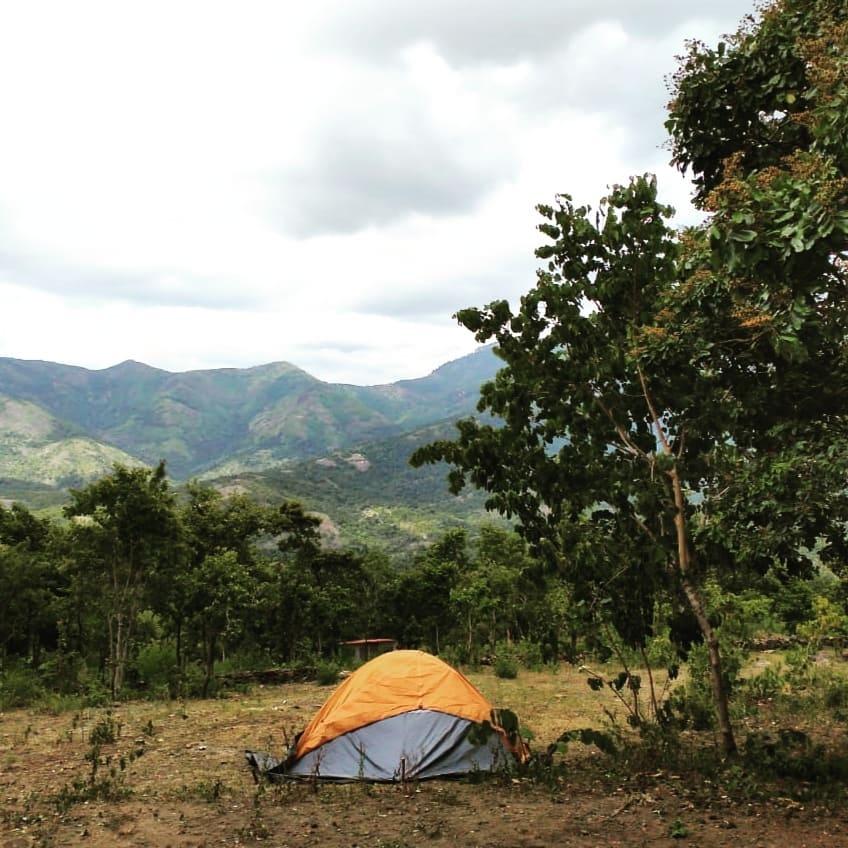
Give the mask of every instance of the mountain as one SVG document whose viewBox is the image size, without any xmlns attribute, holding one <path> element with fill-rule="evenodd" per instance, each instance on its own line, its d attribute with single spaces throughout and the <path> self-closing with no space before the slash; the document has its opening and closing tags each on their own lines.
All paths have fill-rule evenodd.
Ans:
<svg viewBox="0 0 848 848">
<path fill-rule="evenodd" d="M 416 469 L 409 465 L 409 456 L 419 446 L 434 440 L 450 438 L 456 434 L 453 418 L 408 432 L 357 446 L 353 450 L 333 451 L 321 457 L 287 463 L 265 471 L 231 474 L 215 478 L 210 475 L 207 481 L 226 494 L 245 493 L 262 502 L 277 503 L 285 499 L 297 499 L 309 510 L 323 516 L 322 531 L 327 541 L 354 547 L 358 543 L 381 546 L 399 555 L 436 538 L 452 527 L 477 525 L 498 520 L 484 509 L 485 495 L 471 487 L 455 498 L 447 490 L 447 466 L 439 464 Z"/>
<path fill-rule="evenodd" d="M 97 442 L 57 419 L 37 404 L 0 395 L 0 479 L 9 478 L 51 487 L 77 484 L 105 474 L 115 462 L 138 464 L 137 460 L 117 448 Z"/>
<path fill-rule="evenodd" d="M 67 486 L 99 476 L 115 462 L 152 464 L 164 458 L 173 477 L 183 479 L 198 475 L 213 477 L 289 464 L 389 438 L 473 412 L 482 382 L 492 377 L 499 366 L 490 347 L 440 367 L 426 377 L 367 387 L 322 382 L 294 365 L 281 362 L 244 369 L 220 369 L 172 373 L 130 360 L 100 371 L 47 362 L 0 358 L 0 497 L 10 497 L 9 492 Z"/>
</svg>

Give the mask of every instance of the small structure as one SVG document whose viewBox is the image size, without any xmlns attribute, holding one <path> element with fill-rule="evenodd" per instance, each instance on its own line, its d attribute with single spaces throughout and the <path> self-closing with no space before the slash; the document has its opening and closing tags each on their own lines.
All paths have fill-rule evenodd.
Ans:
<svg viewBox="0 0 848 848">
<path fill-rule="evenodd" d="M 353 661 L 359 663 L 364 663 L 377 656 L 390 651 L 394 651 L 397 647 L 397 640 L 390 638 L 368 638 L 364 639 L 346 641 L 341 643 L 343 651 Z"/>
</svg>

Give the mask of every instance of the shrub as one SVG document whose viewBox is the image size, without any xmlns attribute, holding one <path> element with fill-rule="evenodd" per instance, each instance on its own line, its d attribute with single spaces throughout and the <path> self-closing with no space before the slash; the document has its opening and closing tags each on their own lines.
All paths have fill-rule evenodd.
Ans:
<svg viewBox="0 0 848 848">
<path fill-rule="evenodd" d="M 21 667 L 6 669 L 0 678 L 0 709 L 9 709 L 29 706 L 39 699 L 44 693 L 44 689 L 36 672 L 30 669 Z"/>
<path fill-rule="evenodd" d="M 521 664 L 526 668 L 537 671 L 544 667 L 544 659 L 541 645 L 528 639 L 523 639 L 516 645 L 516 651 Z"/>
<path fill-rule="evenodd" d="M 112 715 L 111 711 L 107 711 L 106 715 L 97 722 L 92 728 L 89 735 L 89 740 L 92 746 L 98 746 L 106 744 L 113 744 L 119 735 L 121 726 Z"/>
<path fill-rule="evenodd" d="M 145 645 L 139 651 L 134 664 L 140 687 L 156 695 L 167 694 L 175 695 L 179 676 L 175 647 L 167 643 L 156 642 Z"/>
<path fill-rule="evenodd" d="M 66 695 L 78 695 L 83 693 L 88 675 L 85 659 L 75 651 L 57 651 L 46 656 L 37 670 L 45 687 L 51 691 Z"/>
<path fill-rule="evenodd" d="M 756 700 L 763 700 L 775 697 L 782 692 L 786 684 L 786 680 L 779 670 L 772 667 L 767 667 L 759 674 L 746 681 L 746 689 L 749 696 Z"/>
<path fill-rule="evenodd" d="M 674 691 L 669 700 L 672 710 L 683 726 L 698 730 L 713 729 L 715 720 L 714 707 L 710 681 L 710 671 L 707 645 L 702 644 L 693 645 L 689 655 L 688 678 L 685 684 Z M 739 675 L 743 662 L 743 654 L 739 647 L 728 641 L 722 640 L 722 669 L 725 688 L 729 695 L 733 695 L 739 684 Z"/>
<path fill-rule="evenodd" d="M 338 682 L 340 670 L 340 666 L 334 661 L 319 661 L 316 667 L 316 680 L 319 685 L 332 685 Z"/>
<path fill-rule="evenodd" d="M 519 662 L 519 658 L 516 650 L 513 646 L 503 643 L 499 643 L 496 647 L 496 652 L 493 666 L 495 675 L 499 678 L 506 679 L 514 679 L 518 676 Z"/>
<path fill-rule="evenodd" d="M 841 711 L 848 707 L 848 680 L 835 678 L 828 681 L 825 687 L 824 694 L 824 703 L 829 709 Z"/>
<path fill-rule="evenodd" d="M 453 645 L 449 645 L 442 648 L 439 653 L 440 658 L 444 660 L 450 666 L 457 668 L 467 663 L 467 652 Z"/>
<path fill-rule="evenodd" d="M 188 664 L 183 670 L 178 679 L 178 696 L 182 698 L 189 698 L 202 697 L 203 693 L 205 676 L 204 672 L 197 664 Z M 218 682 L 214 676 L 209 684 L 207 695 L 214 696 L 217 691 Z"/>
</svg>

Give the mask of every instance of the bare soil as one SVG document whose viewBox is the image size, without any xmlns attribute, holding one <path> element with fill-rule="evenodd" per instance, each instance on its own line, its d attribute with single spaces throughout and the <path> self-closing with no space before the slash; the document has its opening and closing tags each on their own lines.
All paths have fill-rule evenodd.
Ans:
<svg viewBox="0 0 848 848">
<path fill-rule="evenodd" d="M 575 756 L 571 773 L 557 786 L 543 786 L 524 779 L 501 779 L 484 782 L 432 781 L 408 785 L 255 785 L 242 753 L 248 748 L 283 753 L 286 735 L 302 728 L 330 690 L 308 683 L 259 688 L 248 695 L 188 703 L 132 702 L 117 707 L 56 716 L 20 710 L 0 715 L 0 848 L 27 848 L 31 846 L 148 846 L 180 848 L 247 845 L 400 848 L 423 845 L 510 848 L 517 846 L 760 846 L 764 848 L 848 848 L 848 810 L 798 802 L 780 795 L 752 803 L 697 784 L 699 780 L 658 771 L 622 778 L 604 774 L 602 755 L 586 750 Z M 542 747 L 564 730 L 599 723 L 603 704 L 614 711 L 614 700 L 603 702 L 584 685 L 585 676 L 563 669 L 557 674 L 523 672 L 517 681 L 499 681 L 488 673 L 471 676 L 496 705 L 514 707 L 536 734 L 535 747 Z M 73 785 L 85 786 L 90 772 L 91 730 L 109 716 L 120 726 L 117 741 L 103 746 L 98 777 L 107 789 L 87 801 Z M 131 758 L 131 751 L 144 749 L 143 757 Z"/>
</svg>

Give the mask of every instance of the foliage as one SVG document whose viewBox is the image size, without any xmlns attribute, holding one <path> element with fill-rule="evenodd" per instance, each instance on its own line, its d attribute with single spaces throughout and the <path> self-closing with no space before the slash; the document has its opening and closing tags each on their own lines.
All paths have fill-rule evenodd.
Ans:
<svg viewBox="0 0 848 848">
<path fill-rule="evenodd" d="M 690 832 L 687 826 L 679 818 L 675 818 L 673 822 L 669 825 L 668 832 L 669 837 L 676 839 L 680 839 L 689 836 Z"/>
<path fill-rule="evenodd" d="M 806 733 L 793 729 L 782 729 L 774 733 L 760 731 L 748 734 L 743 751 L 743 762 L 755 769 L 799 781 L 826 783 L 844 781 L 848 776 L 848 757 L 830 754 L 824 745 L 814 743 Z"/>
<path fill-rule="evenodd" d="M 104 587 L 103 594 L 108 635 L 110 683 L 113 697 L 117 696 L 123 686 L 133 630 L 153 571 L 173 568 L 177 560 L 179 528 L 174 510 L 174 500 L 167 479 L 163 462 L 155 469 L 115 467 L 113 473 L 81 490 L 72 491 L 72 502 L 64 511 L 68 518 L 79 519 L 73 529 L 78 568 Z"/>
<path fill-rule="evenodd" d="M 336 661 L 328 660 L 320 660 L 316 666 L 316 682 L 320 685 L 325 686 L 334 685 L 338 682 L 341 669 L 340 665 Z"/>
<path fill-rule="evenodd" d="M 848 635 L 848 616 L 839 605 L 828 598 L 823 596 L 815 596 L 812 601 L 812 612 L 813 616 L 810 620 L 799 625 L 797 632 L 803 638 L 815 649 L 819 647 L 824 639 L 828 637 L 837 639 L 840 644 Z"/>
<path fill-rule="evenodd" d="M 110 710 L 92 727 L 89 736 L 89 740 L 92 746 L 101 746 L 115 743 L 120 733 L 121 727 L 112 714 Z"/>
<path fill-rule="evenodd" d="M 176 522 L 175 560 L 148 571 L 129 642 L 124 694 L 140 693 L 148 697 L 195 697 L 218 692 L 217 676 L 236 669 L 263 669 L 285 662 L 306 668 L 326 667 L 328 684 L 336 682 L 338 669 L 332 657 L 340 640 L 371 635 L 395 636 L 406 647 L 438 648 L 453 664 L 490 658 L 498 662 L 495 670 L 509 674 L 565 655 L 572 659 L 612 653 L 628 671 L 622 680 L 614 674 L 602 685 L 624 697 L 630 710 L 638 699 L 638 726 L 643 748 L 665 758 L 671 737 L 652 728 L 651 676 L 636 667 L 666 668 L 675 675 L 679 657 L 667 619 L 674 604 L 667 600 L 653 610 L 653 619 L 620 626 L 625 633 L 645 634 L 645 645 L 627 645 L 615 625 L 615 614 L 625 608 L 596 600 L 605 581 L 623 591 L 614 562 L 597 561 L 592 593 L 579 594 L 560 572 L 550 571 L 518 535 L 490 524 L 476 537 L 460 531 L 448 532 L 399 570 L 383 556 L 324 549 L 318 543 L 314 521 L 293 503 L 273 510 L 239 496 L 227 498 L 203 486 L 191 485 L 184 500 L 170 503 Z M 8 571 L 11 603 L 26 596 L 27 564 L 44 564 L 51 579 L 39 588 L 45 601 L 31 636 L 9 640 L 0 675 L 0 702 L 55 712 L 111 703 L 109 676 L 101 661 L 108 653 L 108 587 L 85 562 L 92 550 L 76 529 L 40 521 L 19 508 L 14 518 L 6 515 L 4 553 L 13 552 L 21 567 Z M 774 605 L 750 588 L 735 594 L 710 581 L 704 585 L 710 612 L 729 651 L 761 628 L 786 627 Z M 817 671 L 807 647 L 794 672 L 786 673 L 786 697 L 797 691 L 835 715 L 842 709 L 838 684 Z M 795 579 L 793 593 L 826 598 L 836 607 L 842 603 L 838 580 L 818 574 L 809 579 Z M 700 681 L 696 700 L 693 689 L 685 709 L 701 708 L 702 720 L 684 720 L 704 727 L 712 722 L 702 654 L 695 648 L 693 667 Z M 745 703 L 765 695 L 766 678 L 744 686 Z M 669 726 L 658 686 L 658 728 Z M 601 541 L 593 536 L 586 544 L 597 547 Z M 618 741 L 628 745 L 625 727 Z M 785 606 L 794 616 L 798 605 Z"/>
<path fill-rule="evenodd" d="M 745 689 L 747 695 L 757 701 L 772 699 L 780 694 L 786 685 L 786 680 L 779 670 L 769 666 L 764 669 L 757 675 L 745 681 Z"/>
<path fill-rule="evenodd" d="M 709 672 L 709 660 L 707 647 L 703 645 L 695 645 L 689 655 L 687 670 L 688 672 L 685 682 L 672 693 L 670 699 L 671 709 L 684 727 L 690 727 L 695 730 L 705 730 L 715 728 L 715 714 L 712 701 L 712 690 Z M 725 689 L 729 694 L 733 694 L 737 687 L 744 657 L 741 648 L 722 638 L 722 644 L 724 661 L 722 665 L 722 682 Z"/>
<path fill-rule="evenodd" d="M 496 652 L 493 664 L 493 669 L 496 677 L 504 679 L 513 679 L 517 678 L 519 670 L 519 662 L 518 653 L 513 646 L 501 643 L 495 647 Z"/>
<path fill-rule="evenodd" d="M 137 677 L 139 686 L 146 689 L 155 697 L 174 697 L 178 694 L 180 670 L 177 661 L 175 646 L 171 643 L 160 641 L 154 641 L 140 647 L 133 663 L 133 669 Z"/>
<path fill-rule="evenodd" d="M 581 728 L 567 731 L 559 736 L 556 741 L 549 746 L 548 751 L 549 757 L 555 753 L 565 754 L 568 744 L 578 742 L 587 746 L 593 745 L 603 753 L 613 756 L 620 752 L 615 740 L 609 733 L 592 728 Z"/>
<path fill-rule="evenodd" d="M 838 132 L 844 123 L 848 35 L 844 3 L 787 1 L 776 3 L 715 50 L 694 42 L 680 64 L 668 123 L 676 164 L 692 169 L 700 203 L 712 216 L 700 226 L 678 234 L 667 222 L 673 212 L 657 199 L 656 181 L 647 175 L 613 188 L 596 212 L 561 194 L 554 205 L 540 205 L 540 230 L 550 241 L 535 252 L 546 264 L 515 312 L 504 300 L 458 312 L 457 319 L 481 342 L 495 341 L 505 367 L 482 390 L 478 410 L 501 418 L 502 427 L 470 419 L 459 423 L 457 440 L 436 442 L 416 452 L 413 463 L 449 462 L 451 489 L 458 493 L 468 481 L 488 492 L 487 507 L 519 520 L 520 529 L 585 596 L 620 606 L 621 636 L 632 645 L 645 645 L 657 602 L 686 603 L 708 651 L 711 697 L 727 753 L 735 751 L 720 647 L 702 594 L 705 577 L 734 584 L 761 577 L 776 564 L 787 574 L 809 574 L 811 561 L 802 553 L 826 538 L 823 554 L 834 566 L 847 560 L 844 524 L 848 516 L 845 385 L 848 373 L 844 256 L 848 247 L 848 134 Z"/>
<path fill-rule="evenodd" d="M 37 673 L 25 667 L 13 667 L 5 670 L 0 676 L 0 710 L 6 710 L 30 705 L 40 698 L 45 692 Z"/>
</svg>

